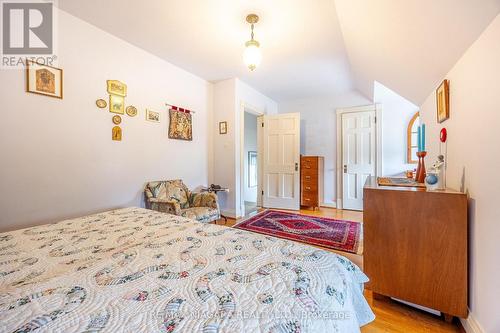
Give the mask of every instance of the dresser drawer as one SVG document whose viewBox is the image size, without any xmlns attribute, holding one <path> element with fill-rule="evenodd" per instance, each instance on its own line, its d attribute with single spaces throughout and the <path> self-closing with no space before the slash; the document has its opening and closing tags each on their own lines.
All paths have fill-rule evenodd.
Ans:
<svg viewBox="0 0 500 333">
<path fill-rule="evenodd" d="M 301 205 L 306 206 L 317 206 L 318 204 L 318 195 L 314 193 L 307 194 L 303 192 L 301 198 Z"/>
<path fill-rule="evenodd" d="M 304 169 L 304 167 L 301 171 L 301 180 L 306 181 L 313 181 L 317 182 L 318 178 L 318 170 L 316 169 Z"/>
<path fill-rule="evenodd" d="M 317 182 L 313 182 L 306 181 L 302 182 L 301 187 L 304 194 L 312 193 L 317 194 L 318 190 L 318 186 Z"/>
<path fill-rule="evenodd" d="M 301 160 L 301 167 L 303 171 L 310 170 L 316 170 L 317 173 L 318 166 L 318 162 L 317 158 L 307 157 L 303 157 Z"/>
</svg>

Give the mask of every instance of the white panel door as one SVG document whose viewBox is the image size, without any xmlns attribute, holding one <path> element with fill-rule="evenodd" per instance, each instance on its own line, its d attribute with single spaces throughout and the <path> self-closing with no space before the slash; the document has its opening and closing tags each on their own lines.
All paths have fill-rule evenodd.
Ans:
<svg viewBox="0 0 500 333">
<path fill-rule="evenodd" d="M 363 188 L 367 177 L 376 175 L 376 134 L 375 111 L 365 111 L 342 114 L 342 141 L 343 189 L 343 209 L 359 210 L 363 210 Z"/>
<path fill-rule="evenodd" d="M 299 171 L 300 163 L 300 117 L 299 113 L 289 113 L 291 114 L 268 115 L 264 116 L 263 179 L 263 206 L 269 208 L 275 208 L 300 210 L 300 175 Z"/>
</svg>

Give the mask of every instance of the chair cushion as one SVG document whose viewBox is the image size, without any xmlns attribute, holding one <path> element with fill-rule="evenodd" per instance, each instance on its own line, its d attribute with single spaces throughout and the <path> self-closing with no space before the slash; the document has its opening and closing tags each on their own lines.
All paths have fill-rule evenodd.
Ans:
<svg viewBox="0 0 500 333">
<path fill-rule="evenodd" d="M 147 184 L 147 188 L 149 189 L 153 197 L 159 199 L 163 200 L 167 200 L 166 191 L 166 185 L 164 181 L 159 181 L 155 182 L 151 182 Z"/>
<path fill-rule="evenodd" d="M 166 200 L 177 201 L 182 209 L 185 209 L 189 207 L 189 195 L 185 186 L 180 180 L 175 180 L 171 181 L 167 181 L 165 184 L 166 188 Z"/>
<path fill-rule="evenodd" d="M 217 209 L 206 207 L 193 207 L 191 208 L 183 209 L 181 212 L 181 216 L 182 216 L 205 223 L 211 222 L 216 220 L 220 217 Z"/>
</svg>

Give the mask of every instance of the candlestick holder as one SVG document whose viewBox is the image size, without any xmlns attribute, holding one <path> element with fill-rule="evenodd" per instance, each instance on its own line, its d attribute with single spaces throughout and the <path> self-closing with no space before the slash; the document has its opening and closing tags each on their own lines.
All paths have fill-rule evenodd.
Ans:
<svg viewBox="0 0 500 333">
<path fill-rule="evenodd" d="M 427 154 L 427 152 L 425 151 L 421 151 L 416 153 L 416 154 L 418 158 L 419 159 L 415 178 L 416 182 L 420 183 L 424 183 L 426 175 L 425 162 L 425 158 Z"/>
</svg>

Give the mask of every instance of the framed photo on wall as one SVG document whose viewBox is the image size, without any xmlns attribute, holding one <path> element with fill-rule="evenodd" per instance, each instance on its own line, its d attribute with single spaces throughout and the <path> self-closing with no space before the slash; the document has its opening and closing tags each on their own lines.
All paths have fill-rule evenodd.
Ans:
<svg viewBox="0 0 500 333">
<path fill-rule="evenodd" d="M 146 119 L 147 121 L 159 123 L 160 121 L 160 113 L 158 112 L 153 111 L 148 109 L 146 109 Z"/>
<path fill-rule="evenodd" d="M 115 95 L 109 95 L 109 111 L 113 113 L 121 114 L 123 115 L 124 114 L 125 104 L 125 100 L 123 96 Z"/>
<path fill-rule="evenodd" d="M 225 121 L 221 122 L 219 122 L 219 134 L 227 134 L 227 122 Z"/>
<path fill-rule="evenodd" d="M 31 60 L 27 60 L 26 63 L 27 83 L 26 90 L 28 92 L 63 99 L 63 70 L 61 69 L 38 63 Z"/>
<path fill-rule="evenodd" d="M 450 114 L 449 91 L 449 80 L 444 80 L 441 84 L 436 91 L 437 113 L 437 120 L 439 124 L 450 118 Z"/>
</svg>

